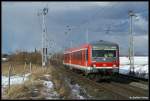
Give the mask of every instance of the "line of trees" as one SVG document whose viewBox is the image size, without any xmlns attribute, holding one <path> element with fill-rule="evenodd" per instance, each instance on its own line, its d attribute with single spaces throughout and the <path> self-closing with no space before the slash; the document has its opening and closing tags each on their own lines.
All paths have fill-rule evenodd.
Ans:
<svg viewBox="0 0 150 101">
<path fill-rule="evenodd" d="M 10 55 L 9 60 L 10 62 L 21 63 L 25 63 L 26 62 L 27 63 L 32 62 L 34 64 L 41 64 L 41 61 L 42 57 L 40 52 L 20 52 Z"/>
<path fill-rule="evenodd" d="M 41 65 L 42 63 L 42 56 L 40 51 L 31 52 L 19 51 L 19 52 L 11 54 L 10 56 L 9 54 L 8 60 L 9 62 L 14 63 L 25 63 L 26 61 L 27 64 L 31 62 L 33 63 L 31 64 L 37 64 Z M 47 60 L 54 64 L 62 64 L 63 62 L 63 53 L 54 53 L 56 54 L 52 54 L 50 58 L 50 59 Z"/>
</svg>

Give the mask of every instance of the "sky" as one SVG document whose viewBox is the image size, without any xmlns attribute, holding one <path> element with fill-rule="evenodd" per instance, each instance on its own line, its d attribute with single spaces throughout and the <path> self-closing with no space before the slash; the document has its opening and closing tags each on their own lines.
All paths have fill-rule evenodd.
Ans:
<svg viewBox="0 0 150 101">
<path fill-rule="evenodd" d="M 119 44 L 120 54 L 124 55 L 128 54 L 129 40 L 129 17 L 128 13 L 130 9 L 135 13 L 136 17 L 133 17 L 133 26 L 134 46 L 134 50 L 135 54 L 142 55 L 148 55 L 148 2 L 2 2 L 2 53 L 11 53 L 17 50 L 28 51 L 34 51 L 34 48 L 41 49 L 42 45 L 42 16 L 37 16 L 37 13 L 42 11 L 43 8 L 47 5 L 49 10 L 46 16 L 47 36 L 49 45 L 48 48 L 49 52 L 53 52 L 64 51 L 65 48 L 71 47 L 71 40 L 72 42 L 72 47 L 77 47 L 81 45 L 86 43 L 86 33 L 88 33 L 88 42 L 103 40 L 117 43 Z"/>
</svg>

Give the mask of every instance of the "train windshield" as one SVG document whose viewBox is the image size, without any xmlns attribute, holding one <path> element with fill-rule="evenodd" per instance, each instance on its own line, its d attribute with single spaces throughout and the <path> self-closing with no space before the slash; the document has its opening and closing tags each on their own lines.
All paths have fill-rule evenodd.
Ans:
<svg viewBox="0 0 150 101">
<path fill-rule="evenodd" d="M 116 57 L 116 50 L 92 50 L 92 57 L 103 57 L 107 58 L 108 56 L 108 58 L 111 57 Z"/>
</svg>

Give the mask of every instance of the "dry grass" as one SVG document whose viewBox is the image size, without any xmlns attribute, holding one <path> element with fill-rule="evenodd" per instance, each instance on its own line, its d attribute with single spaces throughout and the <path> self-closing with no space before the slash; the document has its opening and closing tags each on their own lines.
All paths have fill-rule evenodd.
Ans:
<svg viewBox="0 0 150 101">
<path fill-rule="evenodd" d="M 35 80 L 39 79 L 39 78 L 43 77 L 43 75 L 47 74 L 51 74 L 51 69 L 49 68 L 36 68 L 32 73 L 32 79 Z"/>
<path fill-rule="evenodd" d="M 42 89 L 43 85 L 43 82 L 39 80 L 40 77 L 47 73 L 50 73 L 50 69 L 49 68 L 47 69 L 41 68 L 41 66 L 37 65 L 32 65 L 32 75 L 29 76 L 30 79 L 23 84 L 15 85 L 11 85 L 11 87 L 8 91 L 8 88 L 6 88 L 6 95 L 3 95 L 6 97 L 3 99 L 32 99 L 32 93 L 31 95 L 32 89 L 33 88 L 35 88 Z M 24 70 L 24 64 L 16 64 L 15 63 L 14 68 L 15 73 L 13 71 L 13 75 L 14 74 L 18 74 L 16 75 L 23 74 Z M 2 66 L 2 74 L 4 75 L 8 75 L 9 63 L 3 63 Z M 26 71 L 26 73 L 29 73 L 30 69 L 28 64 L 27 66 Z M 41 95 L 39 95 L 38 98 L 39 99 L 43 98 L 43 96 Z"/>
<path fill-rule="evenodd" d="M 44 75 L 47 74 L 51 75 L 51 79 L 54 84 L 55 89 L 63 99 L 71 99 L 70 96 L 71 93 L 69 92 L 71 91 L 69 85 L 68 86 L 64 79 L 63 75 L 54 69 L 54 67 L 50 66 L 47 68 L 41 68 L 41 66 L 37 65 L 32 65 L 32 75 L 29 76 L 30 79 L 23 84 L 17 85 L 12 85 L 10 90 L 7 89 L 7 95 L 6 93 L 7 98 L 12 99 L 35 99 L 33 98 L 32 97 L 32 88 L 36 88 L 40 90 L 42 90 L 43 86 L 43 82 L 40 80 L 42 80 L 46 79 Z M 24 64 L 15 64 L 14 66 L 15 74 L 22 74 L 23 72 Z M 9 72 L 8 71 L 9 63 L 5 63 L 3 64 L 2 65 L 2 74 L 5 75 Z M 44 96 L 41 94 L 39 94 L 37 99 L 44 99 Z M 26 73 L 28 72 L 29 74 L 29 65 L 27 65 L 27 69 Z"/>
<path fill-rule="evenodd" d="M 40 90 L 41 88 L 42 90 L 43 84 L 41 81 L 35 81 L 31 83 L 30 81 L 26 81 L 24 84 L 12 85 L 10 89 L 7 88 L 6 91 L 6 99 L 32 99 L 32 93 L 34 88 L 36 88 Z M 40 93 L 41 92 L 37 92 L 39 93 L 38 95 L 38 99 L 44 98 L 43 97 Z"/>
<path fill-rule="evenodd" d="M 6 92 L 7 90 L 7 95 L 6 95 L 8 99 L 44 99 L 44 96 L 38 92 L 36 96 L 34 98 L 33 96 L 33 92 L 35 88 L 39 89 L 39 91 L 43 88 L 43 83 L 41 81 L 37 81 L 32 84 L 32 83 L 28 81 L 23 85 L 24 84 L 20 85 L 16 85 L 10 86 L 12 87 L 8 90 L 7 88 Z"/>
<path fill-rule="evenodd" d="M 25 64 L 19 63 L 13 63 L 12 66 L 13 68 L 14 66 L 14 70 L 12 67 L 13 71 L 12 69 L 12 74 L 15 74 L 13 75 L 18 74 L 16 75 L 20 74 L 20 75 L 24 73 L 25 72 L 25 73 L 29 73 L 30 71 L 30 64 L 26 64 L 26 67 L 25 66 Z M 8 75 L 8 71 L 10 66 L 10 63 L 8 62 L 4 63 L 2 63 L 2 75 Z M 32 64 L 32 72 L 33 72 L 38 69 L 41 69 L 41 66 L 39 65 Z M 25 71 L 24 68 L 24 66 L 25 67 Z"/>
<path fill-rule="evenodd" d="M 7 94 L 5 95 L 10 99 L 16 99 L 24 97 L 28 98 L 30 95 L 30 94 L 29 90 L 30 92 L 29 88 L 23 85 L 12 85 L 11 88 L 6 90 Z"/>
<path fill-rule="evenodd" d="M 66 99 L 72 99 L 70 98 L 71 90 L 69 86 L 66 82 L 64 76 L 53 68 L 52 69 L 51 68 L 52 72 L 51 74 L 53 79 L 52 78 L 53 81 L 57 92 L 60 94 L 61 98 Z"/>
</svg>

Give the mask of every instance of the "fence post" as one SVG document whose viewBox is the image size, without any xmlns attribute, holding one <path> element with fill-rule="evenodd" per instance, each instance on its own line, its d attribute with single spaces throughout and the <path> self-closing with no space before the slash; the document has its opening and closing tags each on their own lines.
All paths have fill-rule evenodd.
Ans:
<svg viewBox="0 0 150 101">
<path fill-rule="evenodd" d="M 30 79 L 31 85 L 31 91 L 33 95 L 34 91 L 32 78 L 32 63 L 30 61 L 30 74 L 31 72 L 30 76 L 31 75 Z"/>
<path fill-rule="evenodd" d="M 30 61 L 30 73 L 32 73 L 32 65 Z"/>
<path fill-rule="evenodd" d="M 11 72 L 12 73 L 12 71 L 14 76 L 15 72 L 14 65 L 12 65 L 11 68 L 12 69 Z M 11 74 L 11 75 L 12 75 L 13 74 Z"/>
<path fill-rule="evenodd" d="M 10 90 L 10 81 L 11 71 L 12 65 L 10 63 L 8 74 L 8 86 Z"/>
<path fill-rule="evenodd" d="M 24 82 L 25 74 L 26 66 L 26 62 L 25 62 L 23 74 L 23 80 Z"/>
</svg>

